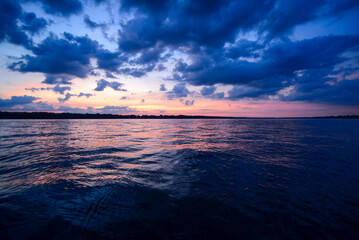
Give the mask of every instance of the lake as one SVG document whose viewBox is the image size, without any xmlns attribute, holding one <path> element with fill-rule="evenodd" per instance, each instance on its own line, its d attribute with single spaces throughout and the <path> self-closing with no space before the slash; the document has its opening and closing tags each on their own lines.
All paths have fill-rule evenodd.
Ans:
<svg viewBox="0 0 359 240">
<path fill-rule="evenodd" d="M 111 120 L 0 120 L 0 239 L 359 239 L 359 119 L 131 119 Z"/>
</svg>

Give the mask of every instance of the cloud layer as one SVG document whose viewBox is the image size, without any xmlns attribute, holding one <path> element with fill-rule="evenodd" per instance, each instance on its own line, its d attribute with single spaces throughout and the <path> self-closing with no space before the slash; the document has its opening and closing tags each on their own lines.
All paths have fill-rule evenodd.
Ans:
<svg viewBox="0 0 359 240">
<path fill-rule="evenodd" d="M 101 92 L 108 88 L 118 91 L 126 91 L 124 83 L 105 79 L 148 79 L 152 72 L 164 73 L 168 76 L 158 79 L 169 82 L 162 83 L 157 91 L 163 92 L 163 96 L 169 100 L 178 99 L 187 106 L 193 106 L 195 97 L 217 100 L 266 99 L 285 101 L 298 101 L 340 105 L 359 105 L 359 60 L 359 37 L 358 32 L 347 34 L 334 24 L 350 12 L 359 15 L 359 2 L 354 0 L 310 0 L 299 1 L 289 0 L 247 1 L 241 0 L 183 1 L 175 0 L 135 1 L 123 0 L 119 2 L 103 0 L 69 0 L 61 1 L 43 0 L 17 1 L 3 0 L 0 4 L 0 43 L 6 42 L 23 47 L 23 53 L 10 59 L 7 69 L 23 73 L 42 73 L 45 77 L 42 83 L 54 86 L 26 89 L 33 91 L 49 90 L 65 95 L 57 99 L 62 103 L 67 102 L 74 96 L 90 98 L 94 93 L 72 93 L 70 86 L 76 78 L 86 79 L 92 76 L 101 76 L 94 91 Z M 79 34 L 75 32 L 50 32 L 53 19 L 61 19 L 75 25 L 80 24 L 89 31 L 94 32 L 100 30 L 107 40 L 110 33 L 114 34 L 114 47 L 108 47 L 108 42 L 102 42 L 100 37 L 93 39 L 94 35 Z M 332 24 L 339 34 L 320 34 L 316 36 L 307 35 L 297 38 L 293 34 L 297 28 L 323 21 Z M 92 6 L 99 7 L 106 3 L 109 9 L 106 14 L 112 16 L 113 12 L 119 13 L 119 20 L 108 21 L 94 18 L 85 10 Z M 26 8 L 26 2 L 31 2 L 47 14 L 39 16 Z M 2 99 L 4 106 L 20 100 L 16 99 Z M 31 103 L 35 100 L 26 95 L 22 97 Z M 192 85 L 200 88 L 198 92 L 190 91 Z M 226 86 L 226 91 L 219 90 L 218 86 Z M 80 22 L 71 22 L 75 15 Z"/>
</svg>

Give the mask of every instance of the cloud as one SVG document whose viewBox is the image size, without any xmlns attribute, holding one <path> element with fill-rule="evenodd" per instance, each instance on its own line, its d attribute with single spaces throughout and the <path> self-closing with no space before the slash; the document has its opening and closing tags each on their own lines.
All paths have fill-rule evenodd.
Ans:
<svg viewBox="0 0 359 240">
<path fill-rule="evenodd" d="M 106 77 L 109 78 L 116 78 L 116 76 L 114 76 L 111 72 L 107 71 L 106 72 Z"/>
<path fill-rule="evenodd" d="M 310 72 L 314 73 L 310 80 L 324 87 L 325 81 L 319 80 L 324 78 L 334 70 L 337 65 L 351 59 L 342 55 L 346 52 L 359 47 L 359 35 L 353 35 L 351 36 L 328 36 L 298 41 L 285 40 L 274 43 L 264 48 L 260 48 L 261 55 L 259 59 L 254 61 L 250 61 L 239 59 L 233 59 L 217 53 L 213 55 L 203 52 L 200 59 L 196 58 L 190 63 L 179 61 L 176 66 L 173 79 L 186 82 L 195 85 L 231 84 L 236 86 L 229 93 L 230 99 L 238 99 L 242 97 L 249 97 L 253 98 L 264 97 L 274 94 L 283 88 L 287 87 L 295 81 L 298 86 L 302 84 L 303 79 L 297 78 L 295 74 L 299 71 Z M 226 53 L 230 52 L 230 48 L 228 48 Z"/>
<path fill-rule="evenodd" d="M 72 88 L 67 86 L 61 87 L 59 84 L 57 85 L 53 88 L 51 89 L 56 93 L 64 94 L 65 91 L 70 91 L 71 89 Z"/>
<path fill-rule="evenodd" d="M 186 100 L 180 99 L 181 102 L 185 104 L 185 106 L 190 106 L 194 105 L 195 100 Z"/>
<path fill-rule="evenodd" d="M 134 61 L 138 64 L 142 64 L 155 63 L 159 61 L 159 60 L 163 60 L 167 57 L 166 56 L 162 57 L 161 54 L 166 50 L 163 48 L 158 46 L 156 47 L 155 47 L 143 50 L 140 54 L 140 56 Z"/>
<path fill-rule="evenodd" d="M 108 50 L 100 49 L 99 48 L 96 54 L 98 67 L 101 69 L 103 69 L 112 72 L 117 72 L 119 67 L 122 66 L 123 63 L 127 61 L 127 60 L 126 56 L 122 55 L 118 52 L 112 52 Z"/>
<path fill-rule="evenodd" d="M 64 94 L 65 91 L 70 91 L 71 89 L 72 88 L 67 86 L 63 87 L 62 88 L 59 84 L 57 85 L 56 86 L 51 88 L 52 87 L 42 88 L 25 88 L 25 90 L 29 90 L 33 92 L 40 91 L 54 91 L 56 93 Z"/>
<path fill-rule="evenodd" d="M 158 71 L 162 71 L 166 70 L 166 67 L 161 63 L 157 65 L 156 70 Z"/>
<path fill-rule="evenodd" d="M 116 91 L 127 91 L 127 90 L 122 88 L 122 87 L 124 84 L 123 83 L 115 82 L 116 81 L 110 82 L 103 79 L 101 79 L 97 81 L 97 87 L 93 90 L 98 91 L 102 91 L 107 87 L 109 87 Z"/>
<path fill-rule="evenodd" d="M 32 103 L 39 98 L 31 96 L 23 95 L 25 96 L 11 96 L 11 98 L 10 99 L 6 99 L 0 98 L 0 108 L 3 109 L 8 109 L 15 106 L 30 104 Z"/>
<path fill-rule="evenodd" d="M 226 41 L 230 41 L 234 39 L 235 35 L 240 28 L 245 29 L 258 25 L 263 18 L 273 7 L 273 1 L 262 2 L 253 1 L 249 2 L 241 1 L 221 1 L 217 0 L 208 2 L 203 0 L 194 2 L 180 1 L 157 1 L 145 4 L 131 1 L 125 1 L 122 6 L 123 10 L 128 11 L 135 8 L 142 14 L 123 25 L 120 34 L 119 48 L 125 51 L 138 51 L 142 49 L 153 47 L 159 43 L 163 43 L 167 45 L 177 45 L 187 46 L 191 44 L 215 47 L 223 46 Z"/>
<path fill-rule="evenodd" d="M 25 88 L 25 90 L 29 90 L 30 91 L 35 92 L 40 90 L 40 88 Z"/>
<path fill-rule="evenodd" d="M 169 99 L 180 98 L 187 97 L 190 92 L 187 88 L 186 85 L 186 83 L 177 83 L 173 88 L 171 91 L 167 92 L 167 98 Z"/>
<path fill-rule="evenodd" d="M 22 17 L 22 20 L 24 25 L 20 27 L 22 28 L 20 29 L 27 31 L 33 35 L 39 32 L 46 27 L 48 23 L 47 22 L 44 18 L 37 18 L 36 14 L 31 12 L 29 13 L 24 13 Z"/>
<path fill-rule="evenodd" d="M 54 107 L 53 105 L 46 102 L 41 102 L 43 101 L 23 104 L 12 105 L 12 107 L 2 107 L 1 104 L 1 97 L 0 100 L 0 109 L 2 110 L 13 111 L 44 111 L 57 112 L 82 113 L 90 113 L 95 114 L 93 113 L 114 114 L 130 114 L 135 113 L 138 111 L 136 109 L 128 106 L 107 106 L 99 108 L 89 107 L 86 109 L 61 105 L 57 107 Z"/>
<path fill-rule="evenodd" d="M 87 14 L 85 14 L 84 18 L 84 22 L 86 25 L 88 27 L 92 29 L 99 28 L 106 28 L 107 25 L 104 23 L 98 23 L 91 21 L 91 20 Z"/>
<path fill-rule="evenodd" d="M 203 87 L 201 91 L 201 94 L 204 96 L 212 95 L 216 89 L 216 87 L 212 86 L 208 86 L 210 87 Z"/>
<path fill-rule="evenodd" d="M 138 78 L 144 76 L 149 72 L 150 72 L 155 68 L 155 64 L 148 64 L 143 67 L 139 67 L 123 68 L 119 69 L 118 72 L 119 73 L 126 75 L 129 75 Z"/>
<path fill-rule="evenodd" d="M 49 74 L 63 74 L 76 76 L 82 78 L 86 77 L 93 70 L 90 64 L 90 59 L 96 56 L 97 51 L 99 48 L 98 42 L 92 40 L 87 37 L 76 37 L 70 34 L 64 33 L 65 39 L 61 39 L 53 35 L 49 36 L 42 42 L 36 46 L 30 47 L 35 56 L 29 55 L 24 55 L 21 60 L 10 65 L 9 68 L 20 72 L 41 72 Z"/>
<path fill-rule="evenodd" d="M 144 3 L 143 1 L 122 1 L 122 12 L 129 12 L 136 8 L 138 14 L 134 18 L 122 25 L 120 32 L 119 47 L 123 50 L 129 52 L 136 52 L 154 47 L 159 44 L 167 46 L 193 46 L 193 48 L 201 47 L 222 48 L 226 42 L 234 42 L 237 32 L 245 32 L 255 29 L 268 38 L 273 38 L 279 36 L 287 36 L 295 26 L 324 17 L 331 17 L 353 8 L 359 5 L 357 1 L 350 0 L 338 1 L 310 0 L 299 1 L 273 0 L 263 2 L 259 0 L 247 2 L 249 1 L 228 0 L 224 1 L 217 0 L 211 1 L 199 0 L 194 2 L 184 1 L 153 1 Z"/>
<path fill-rule="evenodd" d="M 332 72 L 326 69 L 324 70 L 314 70 L 303 72 L 301 76 L 297 76 L 295 80 L 292 84 L 290 91 L 278 96 L 281 100 L 288 101 L 306 101 L 311 102 L 332 104 L 349 105 L 359 105 L 359 98 L 358 94 L 359 88 L 359 77 L 350 80 L 346 80 L 336 81 L 334 78 L 324 74 L 325 73 L 331 73 L 335 74 L 336 70 Z"/>
<path fill-rule="evenodd" d="M 259 61 L 252 62 L 244 60 L 236 60 L 228 59 L 222 55 L 218 55 L 214 56 L 203 53 L 199 62 L 195 62 L 190 64 L 178 62 L 175 71 L 180 74 L 180 79 L 195 85 L 212 84 L 220 83 L 229 84 L 240 84 L 263 80 L 275 77 L 286 76 L 291 77 L 295 71 L 306 69 L 321 68 L 334 65 L 340 62 L 339 55 L 353 47 L 358 45 L 359 36 L 328 36 L 294 42 L 288 40 L 283 42 L 279 42 L 265 49 L 261 49 L 263 53 Z"/>
<path fill-rule="evenodd" d="M 58 15 L 62 16 L 67 17 L 73 14 L 76 14 L 81 12 L 83 8 L 82 4 L 80 0 L 60 0 L 62 1 L 54 0 L 29 0 L 29 1 L 41 3 L 42 6 L 45 11 L 46 12 L 50 14 Z"/>
<path fill-rule="evenodd" d="M 55 77 L 67 76 L 85 78 L 89 75 L 96 75 L 94 68 L 91 64 L 90 59 L 97 59 L 97 69 L 102 69 L 106 71 L 118 73 L 118 69 L 127 58 L 117 52 L 112 52 L 103 48 L 97 41 L 91 40 L 88 36 L 78 37 L 66 32 L 61 38 L 53 34 L 51 34 L 39 44 L 29 47 L 33 54 L 31 55 L 23 55 L 18 61 L 8 65 L 8 68 L 14 71 L 25 72 L 40 72 Z M 143 69 L 138 69 L 141 71 L 149 71 L 148 67 Z M 50 80 L 45 80 L 45 83 L 52 81 Z M 126 70 L 122 72 L 126 75 Z"/>
<path fill-rule="evenodd" d="M 94 76 L 98 76 L 102 75 L 98 72 L 92 71 L 89 73 L 89 75 Z"/>
<path fill-rule="evenodd" d="M 38 101 L 40 102 L 35 102 L 22 105 L 17 105 L 10 108 L 7 108 L 3 109 L 2 107 L 2 110 L 13 111 L 54 111 L 56 110 L 52 105 L 47 103 L 48 102 Z"/>
<path fill-rule="evenodd" d="M 195 85 L 213 85 L 219 83 L 235 86 L 228 94 L 230 99 L 239 99 L 244 97 L 257 98 L 270 96 L 291 84 L 296 71 L 318 69 L 327 69 L 320 78 L 323 78 L 339 64 L 345 60 L 341 55 L 359 45 L 358 36 L 326 36 L 299 41 L 293 41 L 287 38 L 296 26 L 325 17 L 330 18 L 358 6 L 359 2 L 350 0 L 341 2 L 316 0 L 312 1 L 307 0 L 298 2 L 281 0 L 275 1 L 226 1 L 197 1 L 193 2 L 179 1 L 171 1 L 139 2 L 125 1 L 122 6 L 122 11 L 128 12 L 136 9 L 138 14 L 132 19 L 123 24 L 119 34 L 119 48 L 130 56 L 149 60 L 141 62 L 161 62 L 160 57 L 162 53 L 158 48 L 165 49 L 178 50 L 187 57 L 186 61 L 181 60 L 177 62 L 171 79 Z M 214 89 L 208 88 L 201 93 L 207 97 L 224 98 L 225 93 L 209 93 Z M 240 33 L 247 33 L 253 31 L 258 35 L 254 38 L 240 38 Z M 167 97 L 172 98 L 178 97 L 182 93 L 170 90 Z M 324 89 L 324 82 L 319 81 Z M 132 75 L 139 77 L 144 74 Z M 184 91 L 182 96 L 187 95 Z"/>
<path fill-rule="evenodd" d="M 167 91 L 166 86 L 165 88 L 165 84 L 161 84 L 160 87 L 160 91 Z"/>
<path fill-rule="evenodd" d="M 212 98 L 215 99 L 223 99 L 225 95 L 225 93 L 223 92 L 217 92 L 219 93 L 215 93 L 209 96 Z"/>
<path fill-rule="evenodd" d="M 236 100 L 243 98 L 266 98 L 275 96 L 286 101 L 308 101 L 344 104 L 356 101 L 355 93 L 357 79 L 338 81 L 327 76 L 338 74 L 350 74 L 358 68 L 357 56 L 352 57 L 359 47 L 359 36 L 355 34 L 343 36 L 329 35 L 298 41 L 291 35 L 296 26 L 323 21 L 335 22 L 348 11 L 358 11 L 359 2 L 352 0 L 333 1 L 315 0 L 293 1 L 279 0 L 259 1 L 220 0 L 176 1 L 169 0 L 143 1 L 121 0 L 120 15 L 131 16 L 120 22 L 118 33 L 116 51 L 105 49 L 103 45 L 87 36 L 80 37 L 67 33 L 58 36 L 52 33 L 44 38 L 33 38 L 34 34 L 42 33 L 48 24 L 46 20 L 31 12 L 24 12 L 21 5 L 28 1 L 16 1 L 4 0 L 0 2 L 0 43 L 5 41 L 25 47 L 27 51 L 18 60 L 14 60 L 8 67 L 14 71 L 43 73 L 47 76 L 43 83 L 52 84 L 70 84 L 74 77 L 85 78 L 91 75 L 99 75 L 97 70 L 103 70 L 108 78 L 113 78 L 119 74 L 140 78 L 153 71 L 162 71 L 166 69 L 164 65 L 172 66 L 172 62 L 176 61 L 174 69 L 167 69 L 166 73 L 172 71 L 167 79 L 180 82 L 166 94 L 169 99 L 187 97 L 190 93 L 186 86 L 190 85 L 203 86 L 201 93 L 203 97 L 219 99 L 225 98 L 225 92 L 217 92 L 214 86 L 218 84 L 229 85 L 233 87 L 227 94 L 229 99 Z M 57 1 L 51 0 L 29 0 L 39 4 L 47 13 L 65 17 L 78 14 L 89 28 L 107 28 L 106 23 L 93 22 L 88 15 L 82 12 L 90 1 L 74 0 Z M 102 79 L 97 82 L 96 91 L 103 91 L 107 86 L 117 91 L 124 91 L 121 83 L 111 82 Z M 278 92 L 291 86 L 295 88 L 288 96 L 281 96 Z M 347 61 L 352 61 L 352 67 L 337 67 Z M 106 0 L 93 0 L 98 5 Z M 161 85 L 160 90 L 166 91 L 165 85 Z M 59 89 L 59 93 L 67 91 Z M 304 75 L 298 76 L 298 71 Z"/>
<path fill-rule="evenodd" d="M 243 85 L 245 86 L 235 86 L 230 90 L 228 92 L 228 98 L 234 100 L 236 100 L 242 98 L 246 98 L 257 97 L 263 94 L 263 90 L 258 88 L 250 87 Z"/>
<path fill-rule="evenodd" d="M 68 85 L 73 83 L 69 82 L 73 79 L 73 77 L 63 74 L 55 75 L 51 74 L 47 74 L 46 73 L 45 78 L 42 82 L 42 83 L 49 84 L 61 84 Z"/>
<path fill-rule="evenodd" d="M 91 97 L 92 95 L 93 97 L 93 94 L 80 92 L 80 94 L 78 96 L 79 98 L 83 96 L 87 98 Z"/>
<path fill-rule="evenodd" d="M 25 33 L 21 29 L 18 25 L 18 20 L 23 17 L 22 9 L 17 1 L 7 0 L 2 0 L 0 3 L 0 42 L 6 40 L 13 44 L 22 45 L 28 48 L 32 44 L 31 41 Z"/>
<path fill-rule="evenodd" d="M 226 93 L 222 92 L 214 93 L 216 89 L 216 87 L 214 86 L 205 86 L 201 89 L 201 93 L 203 97 L 215 99 L 223 99 L 225 94 Z"/>
<path fill-rule="evenodd" d="M 72 113 L 85 113 L 87 112 L 86 109 L 79 108 L 66 106 L 61 105 L 61 106 L 58 107 L 53 110 L 58 111 Z"/>
<path fill-rule="evenodd" d="M 69 100 L 72 96 L 77 96 L 74 94 L 66 93 L 65 97 L 64 98 L 60 98 L 60 96 L 58 99 L 59 103 L 64 103 Z"/>
</svg>

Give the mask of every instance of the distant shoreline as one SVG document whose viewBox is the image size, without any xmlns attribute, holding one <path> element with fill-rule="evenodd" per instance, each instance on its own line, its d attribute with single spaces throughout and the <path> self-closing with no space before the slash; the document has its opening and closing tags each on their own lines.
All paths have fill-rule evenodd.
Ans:
<svg viewBox="0 0 359 240">
<path fill-rule="evenodd" d="M 0 119 L 317 119 L 324 118 L 347 119 L 359 119 L 359 115 L 352 115 L 330 116 L 306 117 L 247 117 L 209 116 L 181 115 L 127 115 L 105 114 L 92 114 L 70 113 L 63 113 L 41 112 L 14 112 L 0 111 Z"/>
</svg>

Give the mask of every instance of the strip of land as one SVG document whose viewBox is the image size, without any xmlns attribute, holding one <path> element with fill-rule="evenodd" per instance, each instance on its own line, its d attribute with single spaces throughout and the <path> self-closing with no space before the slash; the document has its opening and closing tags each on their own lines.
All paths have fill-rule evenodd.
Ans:
<svg viewBox="0 0 359 240">
<path fill-rule="evenodd" d="M 64 113 L 42 112 L 18 112 L 0 111 L 0 119 L 278 119 L 274 117 L 267 118 L 269 117 L 262 118 L 246 117 L 206 116 L 184 115 L 128 115 L 106 114 L 91 114 L 69 113 Z M 341 116 L 331 116 L 309 117 L 289 117 L 285 118 L 281 117 L 279 119 L 292 119 L 309 118 L 307 119 L 316 118 L 333 118 L 358 119 L 359 115 L 345 115 Z"/>
</svg>

